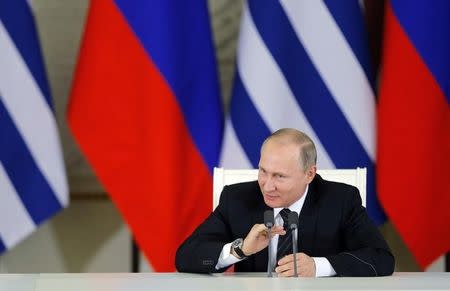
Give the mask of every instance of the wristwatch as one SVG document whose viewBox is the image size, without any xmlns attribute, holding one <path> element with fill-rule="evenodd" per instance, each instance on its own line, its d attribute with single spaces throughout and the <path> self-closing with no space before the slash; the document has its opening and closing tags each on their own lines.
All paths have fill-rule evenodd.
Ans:
<svg viewBox="0 0 450 291">
<path fill-rule="evenodd" d="M 242 252 L 243 242 L 244 242 L 242 238 L 237 238 L 239 239 L 234 240 L 231 245 L 231 248 L 238 256 L 240 260 L 248 258 L 248 256 L 244 254 L 243 250 Z"/>
</svg>

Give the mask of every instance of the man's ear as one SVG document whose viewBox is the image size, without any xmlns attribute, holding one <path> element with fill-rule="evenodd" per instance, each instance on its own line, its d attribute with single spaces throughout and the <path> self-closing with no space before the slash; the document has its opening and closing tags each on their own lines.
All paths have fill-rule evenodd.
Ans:
<svg viewBox="0 0 450 291">
<path fill-rule="evenodd" d="M 306 172 L 306 176 L 307 178 L 308 184 L 311 183 L 314 178 L 316 174 L 317 169 L 316 165 L 314 165 L 310 167 Z"/>
</svg>

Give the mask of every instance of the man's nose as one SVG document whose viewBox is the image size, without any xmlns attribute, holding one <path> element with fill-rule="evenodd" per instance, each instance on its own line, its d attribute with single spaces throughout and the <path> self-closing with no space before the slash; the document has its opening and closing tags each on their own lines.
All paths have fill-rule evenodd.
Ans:
<svg viewBox="0 0 450 291">
<path fill-rule="evenodd" d="M 267 178 L 264 184 L 264 191 L 273 191 L 275 188 L 274 181 L 273 183 L 273 178 L 271 177 L 267 177 Z"/>
</svg>

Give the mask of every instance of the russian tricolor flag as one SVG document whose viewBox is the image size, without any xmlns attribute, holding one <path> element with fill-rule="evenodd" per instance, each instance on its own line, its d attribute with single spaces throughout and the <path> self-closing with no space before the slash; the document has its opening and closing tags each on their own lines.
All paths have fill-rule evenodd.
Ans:
<svg viewBox="0 0 450 291">
<path fill-rule="evenodd" d="M 450 1 L 444 0 L 422 1 L 391 0 L 387 7 L 386 13 L 381 84 L 378 112 L 379 137 L 378 142 L 378 183 L 379 197 L 389 217 L 422 268 L 427 266 L 440 256 L 450 251 L 450 185 L 449 181 L 450 173 Z"/>
<path fill-rule="evenodd" d="M 205 1 L 160 0 L 156 1 L 102 0 L 92 0 L 68 110 L 68 118 L 71 130 L 98 177 L 126 220 L 136 239 L 155 271 L 173 271 L 176 248 L 211 211 L 212 199 L 212 167 L 217 164 L 222 133 L 222 113 L 214 53 L 207 6 Z"/>
</svg>

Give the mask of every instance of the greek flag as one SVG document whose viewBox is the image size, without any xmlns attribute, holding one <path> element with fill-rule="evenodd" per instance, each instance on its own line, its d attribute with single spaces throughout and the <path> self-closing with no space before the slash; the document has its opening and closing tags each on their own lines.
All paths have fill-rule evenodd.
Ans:
<svg viewBox="0 0 450 291">
<path fill-rule="evenodd" d="M 226 121 L 224 144 L 221 159 L 221 165 L 229 168 L 256 168 L 258 164 L 260 147 L 263 141 L 271 132 L 284 127 L 292 127 L 304 131 L 315 141 L 318 152 L 318 167 L 322 169 L 368 167 L 368 181 L 367 206 L 371 218 L 377 223 L 383 223 L 385 217 L 376 199 L 374 174 L 375 158 L 375 112 L 376 104 L 368 51 L 367 38 L 361 8 L 358 1 L 323 1 L 293 0 L 267 1 L 249 0 L 244 7 L 237 53 L 237 67 L 229 114 Z"/>
<path fill-rule="evenodd" d="M 63 162 L 49 88 L 46 78 L 31 7 L 26 0 L 0 0 L 0 187 L 0 254 L 15 245 L 34 230 L 40 224 L 68 204 L 68 190 Z"/>
</svg>

